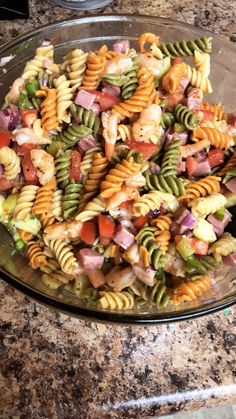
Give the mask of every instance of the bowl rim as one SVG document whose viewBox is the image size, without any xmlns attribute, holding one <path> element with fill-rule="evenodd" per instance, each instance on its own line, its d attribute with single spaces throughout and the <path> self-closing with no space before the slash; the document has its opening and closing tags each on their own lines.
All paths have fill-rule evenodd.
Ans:
<svg viewBox="0 0 236 419">
<path fill-rule="evenodd" d="M 148 325 L 167 324 L 171 322 L 175 322 L 185 320 L 189 320 L 210 314 L 212 314 L 236 304 L 236 294 L 226 297 L 226 301 L 219 302 L 212 306 L 212 303 L 200 306 L 171 313 L 155 314 L 144 315 L 136 313 L 130 315 L 129 312 L 96 311 L 89 307 L 80 307 L 55 298 L 35 289 L 27 284 L 9 274 L 0 267 L 0 279 L 2 279 L 14 288 L 38 302 L 53 309 L 78 318 L 90 321 L 95 321 L 105 323 L 113 323 L 127 325 L 131 324 L 142 325 Z M 167 18 L 147 15 L 133 14 L 94 14 L 90 16 L 64 19 L 51 24 L 47 24 L 35 29 L 16 36 L 13 40 L 10 40 L 0 46 L 0 56 L 6 52 L 9 48 L 16 46 L 19 42 L 23 43 L 28 41 L 36 35 L 42 33 L 45 28 L 56 28 L 65 25 L 73 25 L 78 22 L 105 21 L 111 19 L 120 21 L 121 19 L 125 21 L 130 19 L 138 21 L 145 19 L 162 23 L 169 23 L 173 25 L 182 24 L 192 29 L 198 30 L 207 35 L 219 39 L 229 47 L 234 48 L 236 53 L 236 44 L 227 39 L 223 36 L 188 23 Z"/>
</svg>

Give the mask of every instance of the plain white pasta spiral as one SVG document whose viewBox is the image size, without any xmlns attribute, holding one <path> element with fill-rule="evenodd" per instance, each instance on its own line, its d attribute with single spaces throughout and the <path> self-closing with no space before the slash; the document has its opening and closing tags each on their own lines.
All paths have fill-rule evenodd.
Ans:
<svg viewBox="0 0 236 419">
<path fill-rule="evenodd" d="M 22 187 L 20 194 L 17 200 L 16 206 L 14 210 L 14 218 L 20 220 L 25 220 L 30 217 L 32 207 L 34 203 L 36 196 L 37 190 L 38 192 L 39 187 L 35 185 L 27 185 Z"/>
<path fill-rule="evenodd" d="M 236 251 L 236 238 L 234 237 L 229 233 L 224 233 L 216 242 L 211 245 L 208 252 L 209 254 L 213 254 L 214 258 L 218 261 L 222 261 L 222 256 L 227 256 L 231 253 Z"/>
<path fill-rule="evenodd" d="M 7 146 L 5 146 L 0 149 L 0 165 L 1 163 L 4 167 L 4 171 L 3 176 L 4 177 L 9 180 L 15 179 L 15 177 L 19 174 L 21 169 L 20 166 L 20 159 L 17 155 L 15 151 Z"/>
<path fill-rule="evenodd" d="M 81 86 L 84 74 L 86 70 L 86 65 L 88 54 L 79 49 L 76 49 L 71 52 L 70 60 L 69 58 L 68 62 L 67 69 L 71 87 L 72 88 L 72 92 L 74 92 Z"/>
<path fill-rule="evenodd" d="M 125 310 L 132 309 L 134 305 L 134 299 L 132 295 L 130 293 L 126 292 L 118 292 L 100 291 L 99 294 L 101 298 L 100 298 L 98 302 L 98 306 L 104 309 L 117 310 Z"/>
<path fill-rule="evenodd" d="M 55 85 L 57 93 L 57 115 L 59 123 L 61 122 L 65 122 L 69 123 L 70 121 L 70 115 L 66 112 L 72 103 L 72 96 L 73 96 L 71 87 L 70 86 L 70 81 L 66 79 L 66 75 L 62 75 L 57 79 L 55 81 Z"/>
<path fill-rule="evenodd" d="M 54 191 L 52 199 L 52 201 L 50 215 L 54 216 L 56 219 L 60 220 L 62 216 L 62 205 L 63 191 L 59 189 L 55 191 Z"/>
<path fill-rule="evenodd" d="M 99 216 L 100 213 L 106 210 L 106 201 L 103 199 L 99 197 L 96 197 L 85 206 L 82 212 L 79 213 L 75 218 L 75 220 L 83 222 L 86 221 L 90 220 L 97 216 Z"/>
<path fill-rule="evenodd" d="M 95 153 L 103 151 L 100 145 L 97 145 L 91 148 L 86 151 L 80 166 L 80 170 L 83 176 L 86 177 L 89 173 L 91 169 L 93 158 Z"/>
<path fill-rule="evenodd" d="M 196 198 L 188 204 L 190 205 L 188 206 L 192 207 L 192 214 L 197 217 L 200 216 L 204 217 L 211 213 L 215 213 L 219 208 L 224 207 L 227 201 L 223 194 L 217 193 L 212 193 L 211 195 L 205 197 L 197 198 Z"/>
<path fill-rule="evenodd" d="M 200 72 L 204 78 L 208 78 L 210 74 L 210 55 L 207 53 L 203 53 L 197 50 L 194 51 L 194 55 L 193 57 L 196 70 Z"/>
<path fill-rule="evenodd" d="M 79 266 L 77 260 L 74 255 L 72 251 L 72 246 L 70 245 L 64 240 L 56 239 L 58 240 L 48 240 L 44 239 L 47 246 L 49 246 L 58 262 L 61 269 L 64 273 L 71 275 L 78 273 L 79 269 Z"/>
<path fill-rule="evenodd" d="M 189 78 L 191 85 L 199 88 L 205 93 L 212 93 L 213 91 L 211 83 L 209 79 L 204 77 L 203 76 L 201 72 L 196 70 L 196 69 L 186 64 L 186 76 Z"/>
<path fill-rule="evenodd" d="M 162 203 L 166 203 L 169 210 L 169 206 L 173 206 L 178 205 L 175 197 L 171 194 L 158 191 L 154 190 L 153 190 L 148 193 L 143 195 L 138 199 L 135 202 L 133 208 L 133 214 L 137 217 L 145 215 L 151 210 L 154 210 L 159 209 Z"/>
</svg>

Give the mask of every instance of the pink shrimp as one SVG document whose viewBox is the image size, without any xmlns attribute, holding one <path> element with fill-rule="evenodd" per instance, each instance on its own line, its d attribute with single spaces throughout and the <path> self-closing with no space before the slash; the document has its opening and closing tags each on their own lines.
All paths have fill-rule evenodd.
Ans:
<svg viewBox="0 0 236 419">
<path fill-rule="evenodd" d="M 111 112 L 103 112 L 102 115 L 103 135 L 103 136 L 105 140 L 105 154 L 108 160 L 110 161 L 114 152 L 117 139 L 117 135 L 118 115 L 116 114 L 111 114 Z"/>
<path fill-rule="evenodd" d="M 129 200 L 138 199 L 139 197 L 139 193 L 137 189 L 138 188 L 131 188 L 124 186 L 120 191 L 112 195 L 107 201 L 106 209 L 108 210 L 117 208 L 118 207 L 124 202 Z"/>
<path fill-rule="evenodd" d="M 47 227 L 44 231 L 46 239 L 50 240 L 63 239 L 69 239 L 78 238 L 82 227 L 82 223 L 79 221 L 65 221 L 61 222 L 55 223 Z"/>
<path fill-rule="evenodd" d="M 186 158 L 195 154 L 203 150 L 204 149 L 209 147 L 210 143 L 208 140 L 201 140 L 198 142 L 193 144 L 189 144 L 184 146 L 180 146 L 180 151 L 181 157 Z"/>
</svg>

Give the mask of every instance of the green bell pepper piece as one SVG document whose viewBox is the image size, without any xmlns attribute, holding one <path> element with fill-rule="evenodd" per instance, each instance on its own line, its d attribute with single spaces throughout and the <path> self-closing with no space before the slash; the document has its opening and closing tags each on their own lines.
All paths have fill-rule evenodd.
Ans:
<svg viewBox="0 0 236 419">
<path fill-rule="evenodd" d="M 185 271 L 190 274 L 198 275 L 205 274 L 207 270 L 206 269 L 197 258 L 197 257 L 193 255 L 186 259 Z"/>
<path fill-rule="evenodd" d="M 54 157 L 56 157 L 60 152 L 64 150 L 66 144 L 61 141 L 54 140 L 56 141 L 52 141 L 51 144 L 48 145 L 46 150 L 47 152 L 48 153 Z"/>
<path fill-rule="evenodd" d="M 225 213 L 225 209 L 226 208 L 223 207 L 219 208 L 215 214 L 216 218 L 220 221 L 222 221 L 224 218 Z"/>
<path fill-rule="evenodd" d="M 39 81 L 35 79 L 36 80 L 33 80 L 29 82 L 25 85 L 25 88 L 27 92 L 28 97 L 31 98 L 35 98 L 36 91 L 40 89 L 40 85 Z"/>
<path fill-rule="evenodd" d="M 194 249 L 192 247 L 188 238 L 187 237 L 183 237 L 176 246 L 177 249 L 183 259 L 186 260 L 191 257 L 194 253 Z"/>
<path fill-rule="evenodd" d="M 33 105 L 28 98 L 26 94 L 22 93 L 20 93 L 19 98 L 19 108 L 23 110 L 34 109 L 34 106 Z"/>
</svg>

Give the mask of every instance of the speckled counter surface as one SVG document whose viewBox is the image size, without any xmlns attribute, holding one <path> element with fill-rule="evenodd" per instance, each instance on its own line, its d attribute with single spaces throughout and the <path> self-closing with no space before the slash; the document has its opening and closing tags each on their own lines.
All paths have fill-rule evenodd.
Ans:
<svg viewBox="0 0 236 419">
<path fill-rule="evenodd" d="M 171 413 L 182 410 L 192 410 L 202 407 L 236 403 L 236 379 L 235 344 L 236 340 L 235 309 L 220 313 L 196 320 L 156 327 L 105 325 L 80 321 L 52 311 L 34 302 L 0 280 L 0 332 L 1 336 L 0 351 L 0 417 L 4 419 L 13 418 L 58 418 L 63 419 L 144 418 Z M 224 35 L 234 41 L 236 40 L 236 12 L 235 1 L 223 0 L 214 1 L 160 0 L 129 1 L 120 0 L 97 12 L 112 13 L 140 13 L 172 18 L 190 23 Z M 70 11 L 55 6 L 47 1 L 30 0 L 31 18 L 26 21 L 0 22 L 0 43 L 8 40 L 17 35 L 45 24 L 63 19 L 85 15 L 86 13 Z"/>
</svg>

